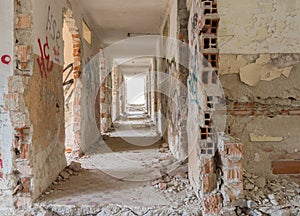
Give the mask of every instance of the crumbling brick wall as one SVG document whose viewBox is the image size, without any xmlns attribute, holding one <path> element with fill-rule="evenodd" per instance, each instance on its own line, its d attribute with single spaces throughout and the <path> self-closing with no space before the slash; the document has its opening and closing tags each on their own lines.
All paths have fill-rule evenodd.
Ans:
<svg viewBox="0 0 300 216">
<path fill-rule="evenodd" d="M 299 158 L 299 83 L 299 63 L 300 59 L 299 28 L 299 4 L 294 1 L 281 2 L 268 0 L 247 2 L 248 10 L 240 10 L 245 7 L 242 1 L 234 1 L 219 0 L 221 45 L 220 50 L 220 78 L 226 95 L 228 111 L 227 131 L 234 136 L 240 138 L 245 145 L 245 156 L 244 163 L 246 170 L 257 175 L 269 178 L 274 178 L 279 174 L 299 180 L 300 167 L 298 162 Z"/>
<path fill-rule="evenodd" d="M 225 100 L 222 89 L 218 80 L 219 63 L 218 36 L 217 38 L 218 30 L 219 16 L 218 12 L 217 1 L 211 0 L 196 0 L 191 3 L 189 25 L 190 67 L 190 73 L 188 79 L 189 100 L 188 125 L 187 129 L 189 145 L 189 179 L 198 197 L 202 200 L 203 209 L 203 214 L 208 215 L 220 215 L 226 212 L 226 206 L 233 205 L 240 199 L 243 190 L 242 175 L 242 171 L 243 145 L 239 141 L 224 135 L 225 121 L 226 121 L 225 114 L 226 109 Z"/>
</svg>

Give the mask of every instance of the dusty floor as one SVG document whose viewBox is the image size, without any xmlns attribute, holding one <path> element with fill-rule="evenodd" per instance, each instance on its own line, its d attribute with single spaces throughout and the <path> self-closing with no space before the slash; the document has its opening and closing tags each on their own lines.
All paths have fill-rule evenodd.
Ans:
<svg viewBox="0 0 300 216">
<path fill-rule="evenodd" d="M 104 141 L 99 141 L 99 145 L 95 145 L 88 151 L 84 157 L 78 160 L 82 166 L 82 170 L 67 178 L 56 182 L 40 197 L 35 205 L 39 207 L 32 213 L 35 214 L 43 209 L 51 215 L 170 215 L 200 215 L 200 206 L 186 178 L 178 176 L 170 178 L 168 190 L 161 190 L 167 184 L 162 183 L 155 185 L 152 180 L 159 178 L 169 172 L 171 172 L 180 165 L 173 163 L 173 159 L 168 153 L 159 151 L 162 142 L 150 120 L 136 114 L 128 119 L 121 119 L 114 124 L 115 128 L 111 133 L 104 137 Z"/>
<path fill-rule="evenodd" d="M 49 188 L 36 202 L 32 211 L 32 215 L 48 216 L 55 215 L 67 216 L 80 215 L 88 215 L 105 216 L 118 215 L 122 216 L 141 215 L 151 216 L 155 215 L 193 215 L 197 216 L 201 215 L 201 205 L 194 193 L 186 177 L 187 169 L 186 165 L 175 163 L 167 147 L 160 139 L 150 120 L 143 115 L 135 115 L 128 118 L 124 117 L 114 124 L 115 129 L 108 134 L 96 145 L 89 150 L 83 158 L 77 160 L 83 168 L 78 172 L 70 170 L 62 175 L 65 179 L 61 177 L 56 181 Z M 244 199 L 238 201 L 238 207 L 226 208 L 221 215 L 232 216 L 248 215 L 255 216 L 300 216 L 300 188 L 298 184 L 283 179 L 273 180 L 267 180 L 261 177 L 244 172 Z M 69 158 L 69 162 L 75 159 Z"/>
</svg>

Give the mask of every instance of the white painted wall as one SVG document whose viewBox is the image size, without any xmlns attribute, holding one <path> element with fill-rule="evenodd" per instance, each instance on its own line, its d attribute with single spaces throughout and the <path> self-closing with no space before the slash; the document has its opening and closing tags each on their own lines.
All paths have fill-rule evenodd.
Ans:
<svg viewBox="0 0 300 216">
<path fill-rule="evenodd" d="M 10 174 L 12 171 L 12 148 L 14 135 L 9 112 L 4 109 L 4 104 L 3 95 L 8 93 L 8 79 L 13 73 L 14 43 L 13 35 L 14 29 L 13 22 L 14 24 L 14 15 L 13 11 L 14 5 L 14 1 L 8 0 L 1 0 L 0 15 L 1 13 L 0 20 L 1 23 L 0 28 L 1 35 L 0 52 L 0 95 L 0 151 L 3 168 L 0 167 L 0 173 L 4 174 L 3 178 L 0 175 L 0 187 L 1 191 L 0 196 L 0 215 L 12 215 L 13 200 L 11 194 L 9 190 L 13 187 L 13 183 L 6 174 Z M 3 64 L 2 60 L 11 60 L 9 64 Z M 5 55 L 11 56 L 6 58 L 5 59 Z"/>
<path fill-rule="evenodd" d="M 218 5 L 220 17 L 219 30 L 219 41 L 220 53 L 225 54 L 231 53 L 238 54 L 272 53 L 300 53 L 300 36 L 299 32 L 300 26 L 300 1 L 298 0 L 247 0 L 218 0 Z"/>
<path fill-rule="evenodd" d="M 0 152 L 2 155 L 3 168 L 2 171 L 5 175 L 10 172 L 12 167 L 12 152 L 11 152 L 13 137 L 13 129 L 10 120 L 9 112 L 4 109 L 4 104 L 3 95 L 8 93 L 8 78 L 13 75 L 13 56 L 14 38 L 13 40 L 14 30 L 13 1 L 9 0 L 4 0 L 1 2 L 0 13 L 0 20 L 2 24 L 0 26 L 1 37 L 0 50 L 0 100 Z M 8 64 L 3 63 L 2 58 L 8 60 L 10 59 L 10 63 Z M 5 55 L 7 55 L 10 57 L 5 58 Z M 1 166 L 0 171 L 1 173 Z"/>
</svg>

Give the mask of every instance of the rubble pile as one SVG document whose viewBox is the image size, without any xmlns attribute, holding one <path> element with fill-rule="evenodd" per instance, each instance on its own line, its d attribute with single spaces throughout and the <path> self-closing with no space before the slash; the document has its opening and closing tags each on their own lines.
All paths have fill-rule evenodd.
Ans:
<svg viewBox="0 0 300 216">
<path fill-rule="evenodd" d="M 159 152 L 162 153 L 169 153 L 170 152 L 169 147 L 170 146 L 166 143 L 165 143 L 161 144 L 161 145 L 159 149 Z"/>
<path fill-rule="evenodd" d="M 161 178 L 153 180 L 151 183 L 151 185 L 163 194 L 174 201 L 174 205 L 178 207 L 179 208 L 183 206 L 189 207 L 191 204 L 195 204 L 199 206 L 196 208 L 200 208 L 200 203 L 196 196 L 190 183 L 187 175 L 188 169 L 186 164 L 182 164 L 184 165 L 179 166 L 175 169 L 162 176 Z"/>
<path fill-rule="evenodd" d="M 244 201 L 236 210 L 236 215 L 244 215 L 263 216 L 267 215 L 276 216 L 300 216 L 300 187 L 297 183 L 289 181 L 286 179 L 281 178 L 271 180 L 267 180 L 263 177 L 251 174 L 244 171 Z"/>
</svg>

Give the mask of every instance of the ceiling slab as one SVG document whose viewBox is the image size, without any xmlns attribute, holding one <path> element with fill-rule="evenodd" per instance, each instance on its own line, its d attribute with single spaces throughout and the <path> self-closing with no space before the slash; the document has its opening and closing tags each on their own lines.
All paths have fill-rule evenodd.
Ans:
<svg viewBox="0 0 300 216">
<path fill-rule="evenodd" d="M 132 35 L 159 34 L 162 23 L 169 4 L 169 0 L 83 0 L 75 0 L 80 6 L 90 21 L 90 25 L 96 29 L 96 33 L 103 42 L 105 47 L 120 40 L 127 38 L 129 33 Z"/>
</svg>

